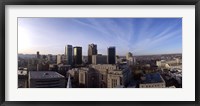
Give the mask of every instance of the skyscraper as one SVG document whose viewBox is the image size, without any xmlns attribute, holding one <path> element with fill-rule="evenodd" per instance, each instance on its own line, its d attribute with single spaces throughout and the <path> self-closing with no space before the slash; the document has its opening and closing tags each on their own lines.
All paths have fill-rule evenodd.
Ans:
<svg viewBox="0 0 200 106">
<path fill-rule="evenodd" d="M 57 57 L 57 64 L 63 63 L 62 62 L 62 55 L 58 54 Z"/>
<path fill-rule="evenodd" d="M 126 56 L 127 64 L 130 65 L 134 65 L 136 63 L 135 60 L 136 62 L 135 58 L 134 58 L 132 53 L 130 52 L 128 52 Z"/>
<path fill-rule="evenodd" d="M 41 58 L 40 57 L 39 51 L 37 51 L 37 59 Z"/>
<path fill-rule="evenodd" d="M 74 46 L 74 64 L 82 64 L 82 47 L 80 47 L 76 46 L 75 48 Z"/>
<path fill-rule="evenodd" d="M 108 61 L 108 64 L 115 64 L 116 62 L 116 54 L 115 47 L 109 47 L 108 50 L 108 59 L 107 57 Z"/>
<path fill-rule="evenodd" d="M 97 45 L 95 44 L 89 44 L 88 47 L 88 63 L 91 64 L 92 64 L 92 55 L 97 55 Z"/>
<path fill-rule="evenodd" d="M 73 49 L 72 45 L 68 45 L 66 46 L 65 47 L 65 54 L 66 62 L 68 65 L 72 65 L 73 61 Z"/>
<path fill-rule="evenodd" d="M 129 58 L 133 57 L 133 54 L 130 52 L 128 52 L 126 56 L 126 59 L 129 60 Z"/>
</svg>

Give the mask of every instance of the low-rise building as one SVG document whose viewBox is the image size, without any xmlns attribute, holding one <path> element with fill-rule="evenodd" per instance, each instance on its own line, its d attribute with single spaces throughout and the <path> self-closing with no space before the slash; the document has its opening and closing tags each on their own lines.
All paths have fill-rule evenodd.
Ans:
<svg viewBox="0 0 200 106">
<path fill-rule="evenodd" d="M 156 61 L 156 65 L 159 67 L 164 68 L 168 68 L 168 69 L 173 67 L 177 67 L 181 68 L 182 66 L 182 60 L 177 58 L 175 58 L 171 60 L 164 60 Z"/>
<path fill-rule="evenodd" d="M 107 57 L 108 56 L 99 54 L 97 55 L 92 55 L 92 64 L 107 64 Z"/>
<path fill-rule="evenodd" d="M 141 83 L 139 84 L 139 88 L 165 88 L 166 86 L 166 84 L 164 80 L 160 74 L 158 73 L 152 73 L 150 74 L 146 74 L 142 77 L 141 78 Z"/>
<path fill-rule="evenodd" d="M 49 63 L 44 61 L 40 61 L 37 65 L 37 71 L 41 71 L 40 70 L 42 71 L 47 70 L 48 72 L 49 68 Z"/>
<path fill-rule="evenodd" d="M 107 80 L 107 87 L 109 88 L 113 88 L 121 86 L 125 87 L 129 87 L 128 86 L 130 83 L 132 77 L 132 73 L 130 69 L 131 68 L 126 67 L 128 68 L 122 69 L 110 70 L 108 71 Z"/>
<path fill-rule="evenodd" d="M 109 64 L 99 64 L 95 65 L 90 65 L 90 67 L 98 70 L 116 70 L 117 69 L 117 65 Z"/>
<path fill-rule="evenodd" d="M 69 70 L 71 66 L 70 65 L 58 64 L 58 71 L 57 72 L 62 75 L 66 77 L 68 76 L 66 76 L 67 74 L 68 69 Z"/>
<path fill-rule="evenodd" d="M 56 64 L 49 64 L 49 71 L 58 71 L 58 65 Z"/>
<path fill-rule="evenodd" d="M 37 71 L 37 69 L 38 59 L 34 58 L 30 58 L 32 59 L 28 59 L 28 68 L 27 66 L 28 70 L 29 71 Z"/>
<path fill-rule="evenodd" d="M 28 86 L 28 81 L 27 70 L 18 70 L 18 88 L 27 88 Z"/>
<path fill-rule="evenodd" d="M 98 83 L 100 88 L 107 88 L 107 84 L 108 78 L 107 80 L 108 76 L 108 71 L 112 71 L 117 69 L 117 66 L 116 65 L 108 64 L 99 64 L 95 65 L 91 65 L 89 66 L 98 72 L 98 77 L 99 81 L 98 79 L 99 82 Z"/>
<path fill-rule="evenodd" d="M 81 87 L 86 88 L 84 87 L 89 88 L 98 88 L 98 74 L 95 70 L 88 68 L 80 68 L 79 71 L 79 87 Z"/>
<path fill-rule="evenodd" d="M 29 74 L 29 87 L 32 88 L 64 88 L 66 87 L 65 84 L 66 86 L 65 81 L 65 77 L 56 72 L 52 71 L 30 71 Z"/>
<path fill-rule="evenodd" d="M 124 85 L 123 84 L 123 75 L 122 70 L 112 70 L 114 71 L 110 71 L 108 72 L 108 76 L 107 81 L 108 79 L 107 83 L 107 87 L 110 88 L 114 88 L 120 86 Z"/>
</svg>

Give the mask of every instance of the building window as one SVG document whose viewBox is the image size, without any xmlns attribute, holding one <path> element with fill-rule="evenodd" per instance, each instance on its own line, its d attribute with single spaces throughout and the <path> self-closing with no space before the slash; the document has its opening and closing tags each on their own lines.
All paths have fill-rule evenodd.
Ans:
<svg viewBox="0 0 200 106">
<path fill-rule="evenodd" d="M 83 81 L 83 74 L 81 74 L 80 79 L 82 83 Z"/>
<path fill-rule="evenodd" d="M 122 85 L 122 77 L 120 77 L 120 85 Z"/>
<path fill-rule="evenodd" d="M 115 79 L 113 79 L 114 83 L 114 87 L 116 87 L 117 83 L 117 80 Z"/>
<path fill-rule="evenodd" d="M 116 87 L 117 83 L 117 80 L 116 79 L 112 79 L 112 88 Z"/>
<path fill-rule="evenodd" d="M 112 87 L 113 89 L 114 84 L 114 80 L 113 79 L 111 81 Z"/>
</svg>

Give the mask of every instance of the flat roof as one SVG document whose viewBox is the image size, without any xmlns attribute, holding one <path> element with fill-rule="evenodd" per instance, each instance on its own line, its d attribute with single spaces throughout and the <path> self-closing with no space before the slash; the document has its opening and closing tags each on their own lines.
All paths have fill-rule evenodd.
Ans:
<svg viewBox="0 0 200 106">
<path fill-rule="evenodd" d="M 163 81 L 161 77 L 163 77 L 158 73 L 150 73 L 152 74 L 146 74 L 145 77 L 146 79 L 141 82 L 141 84 L 156 83 L 160 83 L 163 82 Z"/>
<path fill-rule="evenodd" d="M 59 78 L 64 78 L 64 76 L 56 72 L 52 71 L 30 71 L 29 74 L 29 78 L 32 79 L 46 79 Z"/>
</svg>

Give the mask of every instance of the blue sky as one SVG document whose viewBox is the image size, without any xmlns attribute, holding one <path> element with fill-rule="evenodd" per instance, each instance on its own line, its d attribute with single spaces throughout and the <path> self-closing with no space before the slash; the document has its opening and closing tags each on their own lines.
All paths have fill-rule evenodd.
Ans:
<svg viewBox="0 0 200 106">
<path fill-rule="evenodd" d="M 18 18 L 18 53 L 31 54 L 35 54 L 38 50 L 42 54 L 64 54 L 64 46 L 68 44 L 75 46 L 81 46 L 83 50 L 83 54 L 86 55 L 88 50 L 88 44 L 92 43 L 97 44 L 98 54 L 107 54 L 107 48 L 110 46 L 115 46 L 117 55 L 126 55 L 127 52 L 131 52 L 135 55 L 161 54 L 172 53 L 182 53 L 182 18 Z"/>
</svg>

